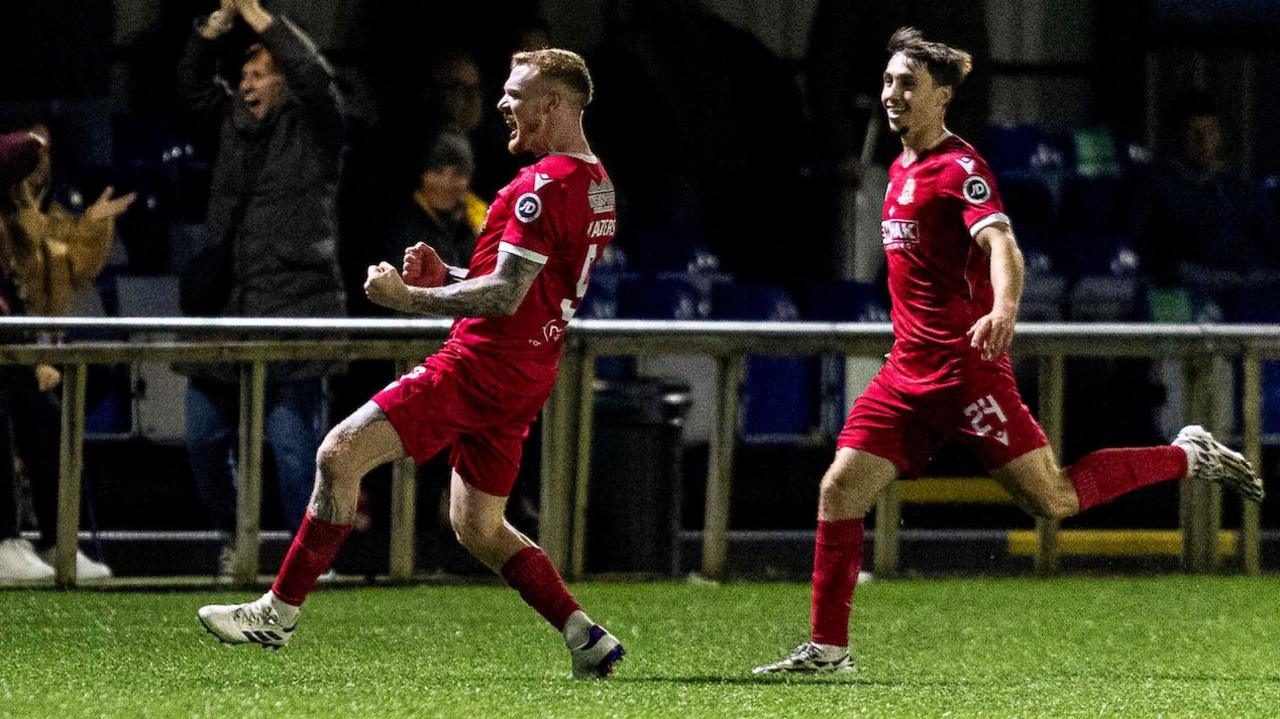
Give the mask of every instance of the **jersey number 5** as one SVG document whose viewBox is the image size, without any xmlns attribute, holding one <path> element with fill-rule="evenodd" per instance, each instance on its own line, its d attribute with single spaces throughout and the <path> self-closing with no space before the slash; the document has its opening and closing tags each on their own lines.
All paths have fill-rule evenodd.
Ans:
<svg viewBox="0 0 1280 719">
<path fill-rule="evenodd" d="M 562 319 L 566 322 L 571 320 L 577 309 L 574 305 L 584 297 L 588 288 L 590 272 L 598 254 L 599 244 L 590 244 L 576 286 L 576 298 L 564 298 L 560 305 L 562 312 Z"/>
</svg>

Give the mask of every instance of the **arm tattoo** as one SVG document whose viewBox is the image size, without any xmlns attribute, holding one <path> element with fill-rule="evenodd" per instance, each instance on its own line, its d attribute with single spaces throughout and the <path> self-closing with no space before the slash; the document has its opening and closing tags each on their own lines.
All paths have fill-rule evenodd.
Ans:
<svg viewBox="0 0 1280 719">
<path fill-rule="evenodd" d="M 513 313 L 519 306 L 543 265 L 507 252 L 500 252 L 495 270 L 490 274 L 441 287 L 427 288 L 410 287 L 410 297 L 412 312 L 419 314 L 430 314 L 457 317 L 471 317 L 504 316 Z"/>
</svg>

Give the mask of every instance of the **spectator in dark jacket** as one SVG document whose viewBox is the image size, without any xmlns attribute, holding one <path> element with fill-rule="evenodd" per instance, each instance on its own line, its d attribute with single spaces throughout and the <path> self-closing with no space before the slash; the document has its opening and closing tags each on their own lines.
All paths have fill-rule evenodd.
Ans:
<svg viewBox="0 0 1280 719">
<path fill-rule="evenodd" d="M 394 261 L 402 257 L 405 249 L 419 242 L 424 242 L 434 248 L 446 264 L 463 268 L 468 267 L 488 206 L 469 190 L 474 166 L 470 144 L 466 137 L 455 133 L 443 133 L 435 139 L 422 164 L 417 187 L 394 216 L 382 257 L 377 260 Z"/>
<path fill-rule="evenodd" d="M 285 17 L 268 14 L 257 0 L 222 0 L 221 7 L 196 26 L 179 65 L 179 92 L 186 105 L 201 118 L 220 124 L 218 157 L 214 168 L 208 216 L 208 243 L 227 250 L 192 256 L 228 258 L 229 293 L 192 291 L 193 279 L 208 278 L 212 264 L 203 259 L 195 272 L 182 272 L 184 301 L 225 316 L 332 317 L 345 315 L 345 298 L 337 258 L 335 205 L 342 141 L 341 101 L 332 70 L 310 39 Z M 332 368 L 320 363 L 273 364 L 266 389 L 266 437 L 275 459 L 284 516 L 292 529 L 299 527 L 309 497 L 315 456 L 322 434 L 325 391 L 324 377 Z M 234 530 L 235 502 L 231 460 L 237 434 L 238 394 L 233 366 L 207 366 L 192 372 L 187 401 L 188 448 L 197 487 L 217 529 Z M 237 93 L 216 73 L 220 40 L 240 17 L 258 34 L 261 43 L 251 46 Z"/>
</svg>

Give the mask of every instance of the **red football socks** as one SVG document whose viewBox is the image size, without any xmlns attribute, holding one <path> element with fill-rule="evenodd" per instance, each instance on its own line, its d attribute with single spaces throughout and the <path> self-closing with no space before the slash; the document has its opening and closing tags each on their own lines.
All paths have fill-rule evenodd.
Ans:
<svg viewBox="0 0 1280 719">
<path fill-rule="evenodd" d="M 333 524 L 317 518 L 308 510 L 298 531 L 294 538 L 271 590 L 274 595 L 286 603 L 295 606 L 300 606 L 314 586 L 318 577 L 327 570 L 354 526 L 350 524 Z"/>
<path fill-rule="evenodd" d="M 510 586 L 518 591 L 522 599 L 558 630 L 562 632 L 569 616 L 580 609 L 580 605 L 569 592 L 561 577 L 547 555 L 539 547 L 526 547 L 509 558 L 501 569 L 501 574 Z"/>
<path fill-rule="evenodd" d="M 1187 454 L 1178 446 L 1160 446 L 1147 448 L 1104 449 L 1088 454 L 1065 471 L 1075 489 L 1081 513 L 1091 507 L 1105 503 L 1131 491 L 1157 482 L 1183 478 L 1188 470 Z"/>
<path fill-rule="evenodd" d="M 819 520 L 816 533 L 812 590 L 811 636 L 814 643 L 848 647 L 849 620 L 853 595 L 862 560 L 864 518 L 832 521 Z"/>
</svg>

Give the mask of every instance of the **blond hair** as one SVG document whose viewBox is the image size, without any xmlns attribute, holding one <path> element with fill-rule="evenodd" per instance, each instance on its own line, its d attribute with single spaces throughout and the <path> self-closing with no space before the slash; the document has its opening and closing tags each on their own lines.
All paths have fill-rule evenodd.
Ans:
<svg viewBox="0 0 1280 719">
<path fill-rule="evenodd" d="M 511 66 L 526 65 L 534 68 L 540 75 L 557 81 L 571 90 L 578 96 L 579 105 L 585 107 L 592 101 L 594 90 L 593 83 L 584 59 L 576 53 L 563 49 L 548 48 L 515 53 L 512 57 Z"/>
</svg>

